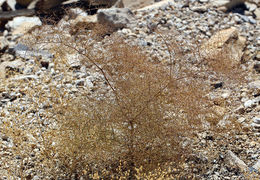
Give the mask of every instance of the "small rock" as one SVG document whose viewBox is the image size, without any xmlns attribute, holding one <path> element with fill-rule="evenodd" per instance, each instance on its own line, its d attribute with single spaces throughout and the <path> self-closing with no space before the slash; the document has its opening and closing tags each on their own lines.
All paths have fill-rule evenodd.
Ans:
<svg viewBox="0 0 260 180">
<path fill-rule="evenodd" d="M 253 123 L 250 125 L 256 129 L 260 129 L 260 124 Z"/>
<path fill-rule="evenodd" d="M 21 76 L 17 76 L 11 79 L 14 80 L 19 80 L 17 81 L 22 80 L 34 80 L 38 79 L 38 76 L 34 75 L 19 75 Z"/>
<path fill-rule="evenodd" d="M 248 84 L 248 88 L 251 89 L 260 89 L 260 80 L 258 80 L 256 81 L 251 82 Z"/>
<path fill-rule="evenodd" d="M 81 63 L 80 61 L 81 55 L 79 54 L 68 54 L 70 53 L 66 54 L 66 58 L 68 63 L 70 67 L 70 68 L 74 68 L 77 69 L 81 67 Z"/>
<path fill-rule="evenodd" d="M 259 74 L 260 72 L 260 63 L 256 63 L 254 66 L 254 68 Z"/>
<path fill-rule="evenodd" d="M 260 172 L 260 160 L 256 161 L 258 162 L 252 167 L 259 172 Z"/>
<path fill-rule="evenodd" d="M 253 120 L 254 123 L 256 124 L 260 124 L 260 117 L 255 117 Z"/>
<path fill-rule="evenodd" d="M 232 151 L 228 150 L 226 156 L 227 160 L 229 164 L 229 165 L 234 166 L 238 168 L 243 172 L 249 171 L 248 170 L 249 168 L 248 167 L 244 162 L 235 155 Z"/>
<path fill-rule="evenodd" d="M 260 61 L 260 51 L 258 51 L 255 57 L 256 60 L 259 61 Z"/>
<path fill-rule="evenodd" d="M 260 8 L 256 8 L 258 9 L 255 9 L 254 14 L 255 15 L 257 20 L 260 20 Z"/>
<path fill-rule="evenodd" d="M 49 61 L 43 60 L 41 61 L 40 62 L 41 66 L 47 69 L 48 69 L 49 65 Z"/>
<path fill-rule="evenodd" d="M 23 44 L 19 43 L 11 49 L 9 50 L 12 52 L 17 56 L 19 56 L 25 59 L 30 59 L 36 57 L 46 59 L 51 59 L 55 56 L 54 55 L 45 50 L 39 50 L 31 49 L 27 46 Z"/>
<path fill-rule="evenodd" d="M 246 122 L 245 121 L 246 119 L 244 117 L 240 117 L 237 121 L 240 123 Z"/>
<path fill-rule="evenodd" d="M 175 4 L 173 0 L 164 0 L 153 4 L 137 10 L 138 11 L 150 11 L 157 10 L 159 9 L 164 10 L 168 7 L 172 7 L 173 6 L 174 8 Z"/>
<path fill-rule="evenodd" d="M 223 82 L 216 82 L 211 84 L 215 89 L 220 88 L 224 87 L 223 86 Z"/>
<path fill-rule="evenodd" d="M 84 80 L 78 80 L 75 82 L 76 86 L 84 86 L 85 82 Z"/>
<path fill-rule="evenodd" d="M 246 2 L 245 3 L 245 4 L 247 8 L 250 12 L 254 11 L 257 7 L 257 5 L 252 3 Z"/>
<path fill-rule="evenodd" d="M 97 18 L 99 23 L 105 25 L 106 25 L 111 28 L 112 28 L 113 31 L 117 31 L 116 30 L 128 27 L 130 27 L 134 20 L 134 15 L 130 9 L 124 8 L 113 8 L 109 9 L 99 9 L 97 13 Z"/>
<path fill-rule="evenodd" d="M 246 109 L 249 108 L 255 107 L 259 102 L 260 100 L 260 96 L 251 100 L 247 100 L 244 104 L 244 106 Z"/>
<path fill-rule="evenodd" d="M 202 13 L 209 11 L 207 10 L 209 9 L 205 6 L 193 6 L 195 7 L 191 7 L 190 9 L 195 12 Z"/>
<path fill-rule="evenodd" d="M 221 94 L 221 97 L 225 99 L 229 97 L 231 93 L 230 91 L 226 91 L 228 92 L 223 92 L 225 93 Z"/>
<path fill-rule="evenodd" d="M 206 3 L 210 0 L 199 0 L 200 3 Z"/>
</svg>

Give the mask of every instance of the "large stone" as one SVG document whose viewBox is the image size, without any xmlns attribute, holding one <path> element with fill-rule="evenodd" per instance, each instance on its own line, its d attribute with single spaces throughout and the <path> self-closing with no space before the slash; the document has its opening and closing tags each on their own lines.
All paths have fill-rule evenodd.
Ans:
<svg viewBox="0 0 260 180">
<path fill-rule="evenodd" d="M 205 43 L 201 46 L 201 54 L 203 58 L 210 59 L 217 59 L 217 57 L 224 53 L 227 55 L 228 59 L 232 60 L 231 64 L 232 63 L 238 63 L 241 61 L 244 51 L 243 51 L 245 47 L 246 43 L 246 38 L 239 36 L 239 32 L 238 31 L 235 27 L 231 27 L 231 28 L 219 31 L 214 35 Z"/>
<path fill-rule="evenodd" d="M 134 16 L 131 10 L 127 8 L 112 8 L 108 9 L 99 9 L 97 15 L 98 23 L 108 26 L 111 30 L 115 31 L 119 29 L 125 28 L 131 26 L 134 22 Z"/>
<path fill-rule="evenodd" d="M 5 25 L 5 27 L 11 31 L 13 35 L 16 34 L 22 35 L 29 31 L 31 29 L 36 26 L 41 26 L 42 24 L 41 20 L 37 17 L 28 17 L 23 16 L 19 17 L 15 17 L 12 21 L 10 21 Z"/>
</svg>

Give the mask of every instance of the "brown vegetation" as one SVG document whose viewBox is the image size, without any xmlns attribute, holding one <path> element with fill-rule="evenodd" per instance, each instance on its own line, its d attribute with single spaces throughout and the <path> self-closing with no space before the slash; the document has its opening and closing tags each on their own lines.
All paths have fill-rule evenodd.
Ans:
<svg viewBox="0 0 260 180">
<path fill-rule="evenodd" d="M 210 86 L 205 80 L 207 72 L 212 71 L 219 73 L 224 76 L 226 72 L 234 71 L 233 67 L 228 67 L 230 64 L 223 61 L 203 63 L 202 58 L 195 64 L 199 69 L 193 70 L 182 52 L 174 41 L 170 41 L 162 35 L 169 50 L 171 65 L 166 65 L 149 61 L 147 55 L 143 53 L 139 47 L 126 44 L 122 39 L 113 35 L 107 37 L 107 42 L 100 49 L 96 49 L 97 42 L 91 38 L 93 34 L 84 33 L 74 37 L 63 36 L 61 31 L 54 30 L 46 36 L 34 36 L 34 42 L 51 44 L 56 55 L 54 61 L 56 69 L 65 74 L 69 71 L 74 71 L 67 66 L 67 59 L 63 56 L 64 52 L 76 53 L 80 55 L 82 64 L 96 70 L 101 77 L 97 83 L 99 88 L 93 92 L 86 90 L 74 96 L 67 92 L 65 87 L 59 88 L 50 84 L 48 93 L 42 91 L 40 86 L 32 87 L 29 94 L 33 97 L 38 97 L 37 101 L 32 101 L 34 107 L 40 106 L 42 103 L 47 104 L 46 112 L 42 117 L 52 125 L 42 132 L 38 140 L 43 146 L 40 151 L 38 168 L 45 174 L 54 179 L 77 179 L 81 177 L 87 179 L 138 179 L 177 178 L 182 176 L 187 180 L 194 175 L 188 175 L 191 171 L 184 168 L 184 164 L 192 153 L 192 142 L 197 132 L 205 130 L 205 124 L 210 124 L 206 129 L 215 129 L 218 122 L 222 117 L 213 110 L 214 103 L 208 98 Z M 27 117 L 18 117 L 24 121 L 17 122 L 17 129 L 21 122 L 25 122 Z M 42 83 L 50 83 L 51 79 L 46 78 Z M 21 135 L 11 134 L 14 138 Z M 5 125 L 10 128 L 10 123 Z M 173 51 L 178 52 L 173 55 Z M 20 148 L 24 148 L 21 144 Z"/>
</svg>

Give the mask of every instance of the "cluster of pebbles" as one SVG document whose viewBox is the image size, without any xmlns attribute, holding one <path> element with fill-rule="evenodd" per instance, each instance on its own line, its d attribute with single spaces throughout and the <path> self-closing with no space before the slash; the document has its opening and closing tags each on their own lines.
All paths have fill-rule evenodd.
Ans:
<svg viewBox="0 0 260 180">
<path fill-rule="evenodd" d="M 193 172 L 198 179 L 248 179 L 241 171 L 246 170 L 249 178 L 251 174 L 260 175 L 260 143 L 259 139 L 260 135 L 260 81 L 259 77 L 260 67 L 260 19 L 259 15 L 260 5 L 258 1 L 247 2 L 243 5 L 225 12 L 221 8 L 213 6 L 209 0 L 189 1 L 175 0 L 156 6 L 150 6 L 132 10 L 133 18 L 126 27 L 112 33 L 123 38 L 127 42 L 142 47 L 143 51 L 149 55 L 152 61 L 164 62 L 169 59 L 170 53 L 164 39 L 161 37 L 166 35 L 168 39 L 173 39 L 182 51 L 188 54 L 192 49 L 197 48 L 199 44 L 205 42 L 218 31 L 234 27 L 238 30 L 240 35 L 246 38 L 243 60 L 241 67 L 247 72 L 246 76 L 247 82 L 243 86 L 235 87 L 225 85 L 221 88 L 212 90 L 213 96 L 221 96 L 225 98 L 232 96 L 233 100 L 225 112 L 231 114 L 248 131 L 242 131 L 235 134 L 225 134 L 219 135 L 209 132 L 201 132 L 193 142 L 196 159 L 186 163 L 188 167 L 191 163 L 210 163 L 211 165 L 207 172 L 202 173 L 194 167 Z M 49 179 L 35 168 L 42 144 L 36 136 L 40 137 L 46 127 L 54 126 L 53 122 L 49 122 L 44 116 L 49 102 L 37 103 L 42 94 L 48 95 L 53 87 L 60 89 L 74 97 L 84 94 L 94 94 L 98 95 L 108 91 L 104 83 L 100 83 L 103 79 L 94 67 L 89 66 L 78 63 L 68 63 L 71 69 L 66 72 L 61 71 L 62 67 L 53 61 L 55 55 L 51 53 L 49 48 L 40 49 L 41 45 L 34 49 L 20 42 L 23 37 L 12 36 L 11 32 L 5 31 L 0 41 L 0 76 L 1 80 L 0 89 L 0 179 L 18 179 L 20 171 L 24 167 L 24 176 L 30 179 Z M 14 152 L 15 143 L 15 139 L 9 135 L 3 133 L 6 123 L 10 124 L 19 121 L 16 108 L 29 121 L 19 122 L 21 132 L 17 133 L 23 140 L 23 150 L 28 152 Z M 206 149 L 210 148 L 216 152 L 216 156 L 208 159 Z M 100 48 L 106 43 L 107 37 L 97 43 L 96 48 Z M 63 18 L 59 24 L 54 26 L 62 26 L 71 20 Z M 76 55 L 72 54 L 66 57 L 71 60 L 80 58 Z M 32 129 L 36 129 L 34 136 L 30 133 Z M 7 68 L 13 73 L 7 75 Z M 233 167 L 234 163 L 238 167 L 239 171 Z M 21 161 L 26 162 L 22 168 Z M 31 36 L 27 34 L 23 36 Z"/>
</svg>

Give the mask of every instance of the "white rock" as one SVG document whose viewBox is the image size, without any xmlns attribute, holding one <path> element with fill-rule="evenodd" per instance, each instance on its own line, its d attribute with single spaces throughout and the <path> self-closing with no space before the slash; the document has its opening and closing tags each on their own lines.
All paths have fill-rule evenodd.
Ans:
<svg viewBox="0 0 260 180">
<path fill-rule="evenodd" d="M 6 0 L 7 3 L 10 8 L 14 11 L 16 10 L 15 6 L 16 4 L 16 0 Z"/>
<path fill-rule="evenodd" d="M 80 59 L 81 55 L 77 54 L 68 54 L 70 53 L 66 54 L 67 63 L 68 63 L 70 67 L 74 68 L 75 67 L 80 67 L 81 66 Z"/>
<path fill-rule="evenodd" d="M 221 97 L 225 99 L 229 97 L 231 93 L 230 91 L 226 91 L 228 92 L 223 92 L 225 93 L 221 94 Z"/>
<path fill-rule="evenodd" d="M 252 89 L 260 89 L 260 80 L 258 80 L 256 81 L 250 82 L 248 85 L 249 88 Z"/>
<path fill-rule="evenodd" d="M 256 161 L 258 162 L 252 167 L 255 169 L 259 171 L 260 171 L 260 160 Z"/>
<path fill-rule="evenodd" d="M 31 17 L 19 16 L 21 17 L 16 17 L 11 21 L 8 22 L 5 26 L 5 27 L 11 31 L 13 35 L 22 35 L 29 31 L 31 29 L 36 26 L 41 26 L 42 24 L 41 19 L 40 21 L 39 17 Z"/>
<path fill-rule="evenodd" d="M 17 81 L 22 80 L 34 80 L 38 79 L 38 76 L 34 75 L 22 75 L 18 76 L 14 77 L 16 78 L 12 78 L 12 80 L 19 80 Z"/>
<path fill-rule="evenodd" d="M 245 103 L 244 101 L 244 107 L 247 108 L 251 108 L 257 105 L 260 101 L 260 96 L 253 99 L 249 100 L 248 99 Z"/>
<path fill-rule="evenodd" d="M 245 2 L 245 4 L 248 10 L 252 12 L 253 11 L 258 7 L 254 4 L 247 2 Z"/>
<path fill-rule="evenodd" d="M 260 20 L 260 8 L 256 8 L 258 9 L 255 9 L 254 14 L 255 15 L 257 20 Z"/>
<path fill-rule="evenodd" d="M 94 87 L 94 83 L 93 85 L 92 80 L 95 79 L 91 76 L 90 76 L 86 78 L 86 86 L 90 88 L 93 88 Z"/>
</svg>

